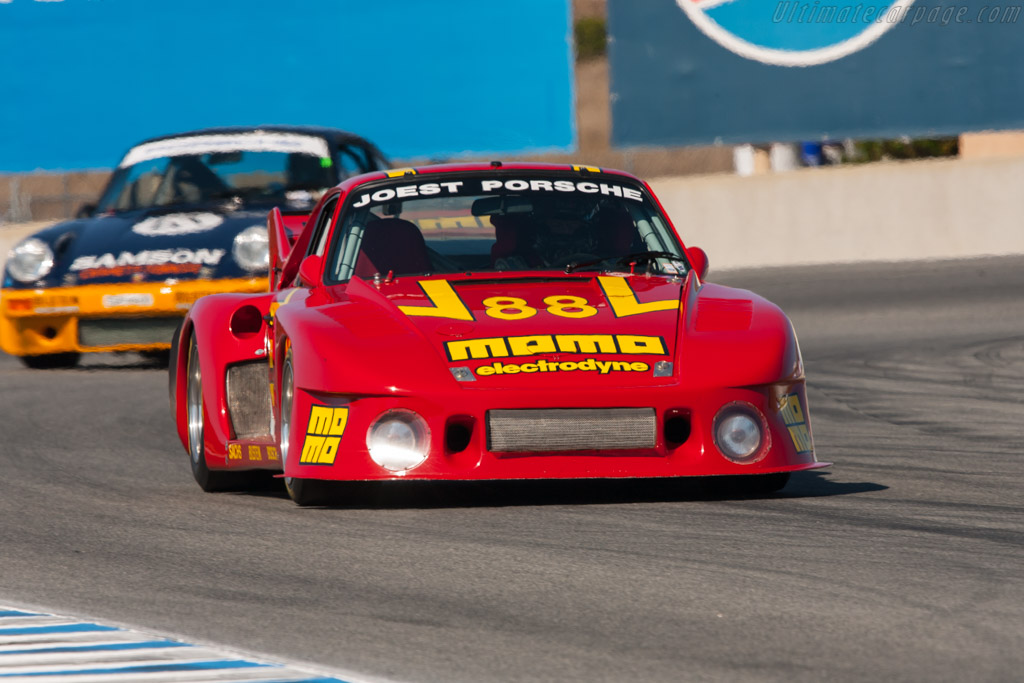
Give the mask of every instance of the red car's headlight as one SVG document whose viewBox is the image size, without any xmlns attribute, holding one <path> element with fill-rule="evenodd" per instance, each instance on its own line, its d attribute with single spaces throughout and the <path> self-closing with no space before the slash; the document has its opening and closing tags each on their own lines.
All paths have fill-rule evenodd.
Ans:
<svg viewBox="0 0 1024 683">
<path fill-rule="evenodd" d="M 378 465 L 388 470 L 398 472 L 410 469 L 422 463 L 427 458 L 430 442 L 430 431 L 425 421 L 415 412 L 403 409 L 396 409 L 385 412 L 376 419 L 367 432 L 367 445 L 371 458 Z"/>
<path fill-rule="evenodd" d="M 764 420 L 755 407 L 744 402 L 734 402 L 724 406 L 715 417 L 713 431 L 715 444 L 720 452 L 728 459 L 741 464 L 747 464 L 758 461 L 766 452 L 765 444 L 767 432 Z"/>
</svg>

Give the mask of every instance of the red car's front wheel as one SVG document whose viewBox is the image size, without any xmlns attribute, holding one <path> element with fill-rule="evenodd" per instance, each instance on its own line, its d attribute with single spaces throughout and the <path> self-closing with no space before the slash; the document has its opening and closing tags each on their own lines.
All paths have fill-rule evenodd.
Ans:
<svg viewBox="0 0 1024 683">
<path fill-rule="evenodd" d="M 282 460 L 282 466 L 286 472 L 292 438 L 292 425 L 294 421 L 294 376 L 292 356 L 290 349 L 286 355 L 282 370 L 280 405 L 281 414 L 280 423 L 280 439 L 279 448 Z M 284 481 L 287 492 L 294 502 L 301 506 L 320 504 L 327 500 L 330 485 L 323 481 L 285 476 Z"/>
<path fill-rule="evenodd" d="M 206 462 L 204 441 L 205 421 L 204 405 L 202 393 L 202 375 L 197 344 L 194 333 L 190 336 L 186 383 L 186 411 L 188 446 L 191 470 L 196 481 L 203 491 L 209 492 L 245 488 L 249 483 L 248 473 L 211 471 Z"/>
</svg>

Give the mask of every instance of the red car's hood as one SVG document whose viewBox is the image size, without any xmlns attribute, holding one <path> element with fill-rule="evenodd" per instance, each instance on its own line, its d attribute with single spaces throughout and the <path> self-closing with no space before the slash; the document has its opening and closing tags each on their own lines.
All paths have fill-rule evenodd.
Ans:
<svg viewBox="0 0 1024 683">
<path fill-rule="evenodd" d="M 675 358 L 682 281 L 677 277 L 539 273 L 535 276 L 493 277 L 448 275 L 434 278 L 402 278 L 374 286 L 367 283 L 350 283 L 348 295 L 369 304 L 373 299 L 412 326 L 437 354 L 437 359 L 462 379 L 464 388 L 600 386 L 617 385 L 640 386 L 671 383 L 671 377 L 654 377 L 654 364 Z M 467 372 L 472 374 L 473 381 L 465 381 Z"/>
</svg>

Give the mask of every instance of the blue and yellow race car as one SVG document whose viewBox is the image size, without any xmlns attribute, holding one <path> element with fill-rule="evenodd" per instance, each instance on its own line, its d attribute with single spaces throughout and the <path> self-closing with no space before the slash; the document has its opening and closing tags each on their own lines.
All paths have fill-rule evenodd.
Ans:
<svg viewBox="0 0 1024 683">
<path fill-rule="evenodd" d="M 174 329 L 197 298 L 213 292 L 257 292 L 268 290 L 267 212 L 274 206 L 304 217 L 325 191 L 350 176 L 387 167 L 387 161 L 374 145 L 355 135 L 332 129 L 309 127 L 265 126 L 208 129 L 151 139 L 131 148 L 120 162 L 95 206 L 83 207 L 78 219 L 53 225 L 18 243 L 8 254 L 0 292 L 0 348 L 34 368 L 73 366 L 85 352 L 126 351 L 166 354 Z"/>
</svg>

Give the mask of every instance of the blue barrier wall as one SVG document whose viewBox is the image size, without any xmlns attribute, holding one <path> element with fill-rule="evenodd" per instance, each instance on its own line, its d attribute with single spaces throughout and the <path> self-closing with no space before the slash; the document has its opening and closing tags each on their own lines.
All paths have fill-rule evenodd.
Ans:
<svg viewBox="0 0 1024 683">
<path fill-rule="evenodd" d="M 940 135 L 975 130 L 1024 128 L 1024 60 L 1020 56 L 1024 27 L 1020 1 L 1004 4 L 973 0 L 955 3 L 926 0 L 853 1 L 820 0 L 609 0 L 613 145 L 699 144 Z"/>
<path fill-rule="evenodd" d="M 514 2 L 391 0 L 293 0 L 286 2 L 259 0 L 0 0 L 0 172 L 113 167 L 128 146 L 151 136 L 211 126 L 274 123 L 325 125 L 349 130 L 370 138 L 390 157 L 447 157 L 461 154 L 561 150 L 576 148 L 569 0 L 518 0 Z"/>
</svg>

